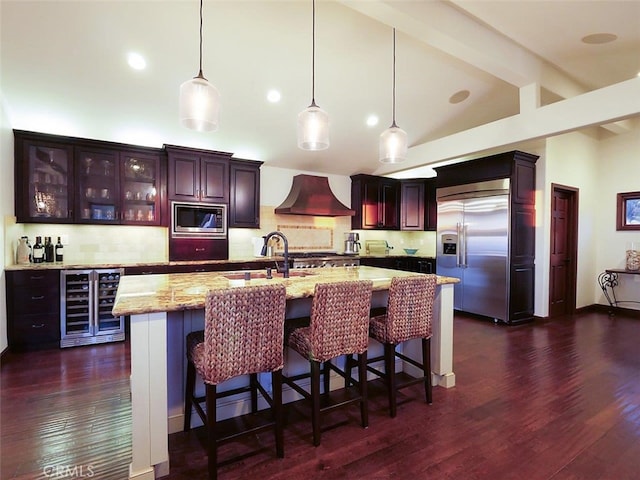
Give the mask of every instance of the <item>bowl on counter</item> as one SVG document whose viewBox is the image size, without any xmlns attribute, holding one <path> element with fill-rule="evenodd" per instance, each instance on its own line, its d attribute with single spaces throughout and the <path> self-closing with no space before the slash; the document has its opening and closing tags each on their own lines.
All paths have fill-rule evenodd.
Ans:
<svg viewBox="0 0 640 480">
<path fill-rule="evenodd" d="M 419 249 L 413 248 L 404 248 L 403 251 L 409 255 L 414 255 L 418 250 Z"/>
</svg>

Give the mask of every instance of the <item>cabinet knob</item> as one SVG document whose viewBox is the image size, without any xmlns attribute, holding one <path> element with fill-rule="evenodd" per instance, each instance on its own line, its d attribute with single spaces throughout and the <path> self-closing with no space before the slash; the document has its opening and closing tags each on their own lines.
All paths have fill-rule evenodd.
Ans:
<svg viewBox="0 0 640 480">
<path fill-rule="evenodd" d="M 39 295 L 41 296 L 32 296 L 31 299 L 35 301 L 42 300 L 45 298 L 44 295 Z"/>
</svg>

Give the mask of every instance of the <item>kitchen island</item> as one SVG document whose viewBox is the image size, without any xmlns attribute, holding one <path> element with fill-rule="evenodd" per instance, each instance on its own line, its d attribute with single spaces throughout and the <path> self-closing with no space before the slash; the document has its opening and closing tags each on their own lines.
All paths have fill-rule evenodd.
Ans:
<svg viewBox="0 0 640 480">
<path fill-rule="evenodd" d="M 361 266 L 291 271 L 291 277 L 287 279 L 276 273 L 268 280 L 265 271 L 212 272 L 134 276 L 122 276 L 118 289 L 113 315 L 131 315 L 131 384 L 132 406 L 132 460 L 129 479 L 151 480 L 169 473 L 168 434 L 181 428 L 182 413 L 174 413 L 181 408 L 185 364 L 184 339 L 188 332 L 202 328 L 206 292 L 211 289 L 263 284 L 269 282 L 285 283 L 287 299 L 287 319 L 308 315 L 316 283 L 352 280 L 373 280 L 372 306 L 386 306 L 387 292 L 393 277 L 417 275 L 410 272 Z M 455 385 L 452 357 L 453 331 L 453 285 L 458 279 L 439 276 L 435 303 L 431 354 L 433 384 L 449 388 Z M 405 353 L 411 356 L 418 356 L 419 348 L 409 343 Z M 285 369 L 291 369 L 286 356 Z"/>
</svg>

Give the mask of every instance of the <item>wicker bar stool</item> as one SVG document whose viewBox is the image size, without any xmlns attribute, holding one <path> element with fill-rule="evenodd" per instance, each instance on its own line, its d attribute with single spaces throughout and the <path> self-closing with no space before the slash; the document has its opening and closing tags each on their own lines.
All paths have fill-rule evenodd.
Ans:
<svg viewBox="0 0 640 480">
<path fill-rule="evenodd" d="M 366 367 L 369 321 L 372 287 L 372 281 L 348 281 L 330 283 L 316 284 L 308 327 L 297 328 L 289 335 L 287 345 L 310 362 L 310 372 L 289 377 L 283 375 L 283 382 L 288 385 L 311 402 L 312 413 L 313 445 L 318 446 L 321 440 L 320 421 L 320 413 L 356 402 L 360 403 L 362 428 L 368 427 L 367 387 L 366 382 L 357 382 L 358 395 L 332 403 L 329 394 L 330 371 L 333 370 L 345 378 L 346 373 L 331 363 L 332 359 L 348 354 L 357 354 L 360 374 L 366 374 Z M 295 382 L 311 377 L 310 393 Z M 323 363 L 324 393 L 320 394 L 320 367 Z M 321 408 L 321 399 L 324 404 Z"/>
<path fill-rule="evenodd" d="M 282 379 L 284 328 L 286 293 L 284 285 L 266 285 L 213 290 L 207 294 L 205 308 L 205 331 L 189 333 L 186 340 L 188 361 L 185 400 L 184 431 L 190 431 L 192 406 L 202 419 L 206 427 L 208 436 L 208 470 L 210 479 L 217 479 L 217 445 L 270 428 L 274 429 L 277 457 L 284 458 L 282 406 Z M 272 417 L 263 422 L 254 424 L 249 429 L 224 435 L 216 428 L 216 400 L 250 391 L 252 414 L 257 412 L 258 390 L 270 405 Z M 250 378 L 249 385 L 222 392 L 217 392 L 217 385 L 231 378 L 248 374 Z M 261 385 L 257 377 L 259 372 L 271 372 L 272 384 L 272 397 Z M 205 383 L 205 397 L 195 397 L 196 371 L 201 375 Z M 206 402 L 206 414 L 201 406 L 202 402 Z"/>
<path fill-rule="evenodd" d="M 430 359 L 430 341 L 432 334 L 432 322 L 437 276 L 431 274 L 411 277 L 394 277 L 390 286 L 386 313 L 373 316 L 370 321 L 370 337 L 383 344 L 384 351 L 382 356 L 368 359 L 367 370 L 384 379 L 388 396 L 390 417 L 395 417 L 397 413 L 397 390 L 422 382 L 424 383 L 426 402 L 432 404 L 431 364 Z M 422 370 L 424 375 L 397 383 L 395 368 L 395 356 Z M 404 341 L 421 338 L 422 356 L 421 363 L 396 351 L 396 347 Z M 384 359 L 384 373 L 369 365 Z M 350 368 L 353 362 L 348 356 L 347 361 Z"/>
</svg>

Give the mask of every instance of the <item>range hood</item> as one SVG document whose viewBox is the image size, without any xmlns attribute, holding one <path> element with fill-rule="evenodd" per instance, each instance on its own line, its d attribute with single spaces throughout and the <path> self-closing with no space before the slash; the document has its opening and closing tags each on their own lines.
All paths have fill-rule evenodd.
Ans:
<svg viewBox="0 0 640 480">
<path fill-rule="evenodd" d="M 355 215 L 355 211 L 350 209 L 338 200 L 333 193 L 330 188 L 327 177 L 301 174 L 294 176 L 292 186 L 288 196 L 280 206 L 275 209 L 275 214 L 288 214 L 318 216 L 351 216 Z"/>
</svg>

